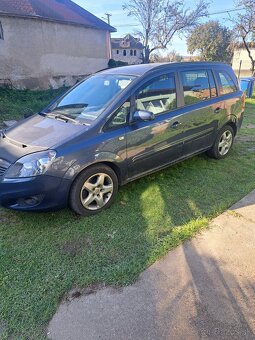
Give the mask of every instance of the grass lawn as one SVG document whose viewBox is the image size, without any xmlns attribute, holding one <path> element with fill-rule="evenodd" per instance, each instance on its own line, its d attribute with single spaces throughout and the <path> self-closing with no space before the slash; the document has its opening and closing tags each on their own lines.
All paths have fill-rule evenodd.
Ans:
<svg viewBox="0 0 255 340">
<path fill-rule="evenodd" d="M 168 251 L 191 237 L 197 232 L 208 225 L 209 220 L 222 212 L 249 192 L 255 188 L 255 164 L 254 160 L 255 144 L 255 98 L 247 100 L 247 105 L 243 128 L 228 158 L 221 161 L 212 160 L 203 155 L 198 156 L 150 176 L 136 181 L 121 188 L 116 203 L 108 210 L 96 216 L 89 218 L 78 217 L 68 210 L 51 213 L 19 213 L 0 209 L 0 338 L 29 339 L 40 339 L 45 337 L 45 328 L 56 310 L 61 299 L 74 287 L 82 287 L 99 282 L 108 285 L 127 285 L 134 281 L 142 271 Z M 0 117 L 9 118 L 18 117 L 19 108 L 30 107 L 36 110 L 57 93 L 53 91 L 34 93 L 27 91 L 23 92 L 4 91 L 0 93 Z"/>
</svg>

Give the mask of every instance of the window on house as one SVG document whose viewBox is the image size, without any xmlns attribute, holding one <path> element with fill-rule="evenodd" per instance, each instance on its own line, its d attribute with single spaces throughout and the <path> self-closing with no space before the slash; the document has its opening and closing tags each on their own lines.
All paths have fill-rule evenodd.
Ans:
<svg viewBox="0 0 255 340">
<path fill-rule="evenodd" d="M 117 55 L 119 54 L 119 50 L 116 51 Z"/>
<path fill-rule="evenodd" d="M 137 51 L 135 49 L 134 51 L 134 56 L 138 55 L 137 54 Z"/>
<path fill-rule="evenodd" d="M 127 54 L 126 50 L 123 50 L 123 56 L 126 56 Z"/>
<path fill-rule="evenodd" d="M 0 20 L 0 39 L 4 40 L 3 28 Z"/>
<path fill-rule="evenodd" d="M 133 56 L 133 50 L 130 50 L 130 56 Z"/>
</svg>

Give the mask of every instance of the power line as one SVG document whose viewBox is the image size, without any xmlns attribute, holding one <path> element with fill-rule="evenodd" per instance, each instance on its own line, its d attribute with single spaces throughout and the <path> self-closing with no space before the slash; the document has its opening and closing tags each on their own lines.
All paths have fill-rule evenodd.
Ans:
<svg viewBox="0 0 255 340">
<path fill-rule="evenodd" d="M 203 15 L 201 15 L 205 17 L 219 14 L 226 14 L 224 13 L 234 12 L 246 9 L 242 7 L 239 8 L 226 10 L 222 11 L 214 12 Z M 114 25 L 114 27 L 136 27 L 141 25 L 139 24 L 129 24 L 125 25 Z"/>
</svg>

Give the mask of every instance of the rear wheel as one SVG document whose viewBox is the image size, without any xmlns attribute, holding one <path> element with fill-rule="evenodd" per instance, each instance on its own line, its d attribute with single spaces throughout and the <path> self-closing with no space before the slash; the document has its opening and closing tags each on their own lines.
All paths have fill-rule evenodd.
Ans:
<svg viewBox="0 0 255 340">
<path fill-rule="evenodd" d="M 77 177 L 72 186 L 70 193 L 70 206 L 77 214 L 85 216 L 93 215 L 98 213 L 107 208 L 111 205 L 113 201 L 116 196 L 118 189 L 118 179 L 115 173 L 109 166 L 103 165 L 98 165 L 92 166 L 84 171 Z"/>
<path fill-rule="evenodd" d="M 234 139 L 234 132 L 232 127 L 228 125 L 223 128 L 222 128 L 217 137 L 213 146 L 207 153 L 210 157 L 212 157 L 216 159 L 222 159 L 226 157 L 231 149 Z"/>
</svg>

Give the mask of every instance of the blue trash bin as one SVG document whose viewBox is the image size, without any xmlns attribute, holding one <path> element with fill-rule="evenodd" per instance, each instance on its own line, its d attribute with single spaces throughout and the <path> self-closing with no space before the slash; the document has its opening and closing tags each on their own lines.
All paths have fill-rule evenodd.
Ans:
<svg viewBox="0 0 255 340">
<path fill-rule="evenodd" d="M 253 93 L 255 78 L 253 77 L 248 77 L 246 78 L 241 78 L 240 81 L 240 86 L 242 91 L 245 92 L 246 92 L 246 96 L 249 98 L 251 98 Z"/>
</svg>

